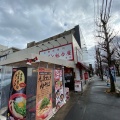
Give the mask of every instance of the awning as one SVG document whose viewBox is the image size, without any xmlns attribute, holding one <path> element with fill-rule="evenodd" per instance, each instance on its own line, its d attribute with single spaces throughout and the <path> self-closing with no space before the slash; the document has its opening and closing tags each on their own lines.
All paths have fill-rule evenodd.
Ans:
<svg viewBox="0 0 120 120">
<path fill-rule="evenodd" d="M 90 69 L 86 66 L 83 64 L 79 62 L 77 62 L 76 66 L 80 69 L 84 69 L 90 71 Z"/>
<path fill-rule="evenodd" d="M 69 61 L 61 59 L 54 58 L 46 56 L 38 55 L 40 54 L 29 53 L 23 52 L 19 53 L 19 57 L 18 54 L 17 52 L 9 55 L 8 54 L 8 58 L 3 61 L 0 61 L 0 66 L 9 65 L 13 65 L 13 66 L 18 63 L 20 65 L 21 63 L 22 66 L 26 65 L 27 60 L 26 59 L 26 58 L 31 59 L 37 57 L 39 61 L 40 60 L 41 62 L 45 62 L 53 64 L 60 65 L 68 67 L 75 68 L 75 65 L 73 61 Z"/>
</svg>

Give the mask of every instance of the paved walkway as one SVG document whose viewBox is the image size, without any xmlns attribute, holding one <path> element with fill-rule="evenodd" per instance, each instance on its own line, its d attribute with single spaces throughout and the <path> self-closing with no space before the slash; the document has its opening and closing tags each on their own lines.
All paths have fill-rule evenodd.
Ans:
<svg viewBox="0 0 120 120">
<path fill-rule="evenodd" d="M 81 94 L 80 93 L 76 93 L 72 91 L 71 93 L 70 91 L 70 100 L 68 101 L 67 102 L 55 115 L 56 116 L 54 116 L 49 120 L 64 120 L 65 117 L 74 104 L 77 102 Z"/>
<path fill-rule="evenodd" d="M 54 120 L 120 120 L 120 98 L 119 98 L 114 95 L 109 94 L 104 91 L 109 87 L 106 86 L 106 82 L 104 81 L 102 81 L 96 76 L 89 85 L 87 89 L 82 96 L 80 94 L 77 100 L 76 98 L 76 101 L 72 106 L 67 113 L 63 112 L 62 114 L 57 113 L 54 118 L 51 119 Z M 64 116 L 63 118 L 60 116 Z"/>
<path fill-rule="evenodd" d="M 105 92 L 107 88 L 109 88 L 106 84 L 106 82 L 105 81 L 101 81 L 96 75 L 88 86 L 86 90 L 83 94 L 83 95 L 72 93 L 72 96 L 69 102 L 64 106 L 56 113 L 54 117 L 51 118 L 51 120 L 120 120 L 120 98 L 119 98 L 112 94 L 109 94 Z"/>
</svg>

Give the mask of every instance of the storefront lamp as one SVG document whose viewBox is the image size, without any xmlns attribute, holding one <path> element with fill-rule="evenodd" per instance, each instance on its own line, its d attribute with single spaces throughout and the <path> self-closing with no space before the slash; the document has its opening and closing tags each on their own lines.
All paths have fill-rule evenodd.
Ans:
<svg viewBox="0 0 120 120">
<path fill-rule="evenodd" d="M 65 36 L 62 38 L 65 39 L 67 42 L 68 44 L 68 42 Z"/>
<path fill-rule="evenodd" d="M 52 45 L 53 48 L 55 46 L 49 42 L 47 43 Z"/>
<path fill-rule="evenodd" d="M 58 39 L 54 40 L 58 43 L 60 44 L 58 45 L 62 45 L 56 40 Z"/>
<path fill-rule="evenodd" d="M 41 48 L 41 47 L 37 45 L 36 47 L 38 47 L 42 49 L 43 50 L 43 48 Z"/>
<path fill-rule="evenodd" d="M 45 45 L 43 43 L 42 45 L 48 48 L 48 49 L 50 48 Z"/>
</svg>

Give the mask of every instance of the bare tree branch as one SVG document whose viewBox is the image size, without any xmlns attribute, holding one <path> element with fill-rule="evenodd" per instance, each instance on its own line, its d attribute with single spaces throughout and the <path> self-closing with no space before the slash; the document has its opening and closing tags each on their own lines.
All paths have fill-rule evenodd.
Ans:
<svg viewBox="0 0 120 120">
<path fill-rule="evenodd" d="M 109 55 L 110 56 L 112 56 L 114 54 L 115 50 L 114 47 Z"/>
<path fill-rule="evenodd" d="M 101 57 L 106 58 L 104 59 L 108 60 L 108 57 L 102 54 L 101 53 Z"/>
<path fill-rule="evenodd" d="M 113 34 L 114 30 L 114 28 L 110 34 L 110 30 L 108 33 L 109 33 L 108 38 L 110 38 Z"/>
<path fill-rule="evenodd" d="M 110 16 L 110 12 L 111 8 L 112 0 L 110 0 L 109 6 L 108 9 L 108 16 Z"/>
<path fill-rule="evenodd" d="M 105 16 L 107 16 L 106 13 L 107 9 L 106 11 L 107 7 L 107 0 L 106 0 L 105 9 L 104 15 L 104 19 L 105 21 L 107 17 Z"/>
<path fill-rule="evenodd" d="M 97 29 L 95 30 L 99 33 L 103 33 L 105 32 L 101 30 L 97 30 Z"/>
<path fill-rule="evenodd" d="M 104 0 L 102 2 L 102 6 L 101 15 L 103 15 L 104 4 Z"/>
<path fill-rule="evenodd" d="M 99 35 L 95 37 L 99 37 L 105 40 L 105 38 Z"/>
<path fill-rule="evenodd" d="M 108 51 L 104 48 L 99 48 L 99 49 L 104 51 L 106 52 Z"/>
<path fill-rule="evenodd" d="M 108 40 L 109 43 L 113 41 L 112 40 L 116 37 L 119 32 L 119 30 L 113 37 L 109 38 L 109 42 Z"/>
<path fill-rule="evenodd" d="M 102 25 L 97 22 L 95 22 L 97 26 L 98 27 L 102 27 Z"/>
<path fill-rule="evenodd" d="M 108 65 L 108 61 L 104 59 L 102 59 L 102 60 L 103 63 L 107 63 Z"/>
</svg>

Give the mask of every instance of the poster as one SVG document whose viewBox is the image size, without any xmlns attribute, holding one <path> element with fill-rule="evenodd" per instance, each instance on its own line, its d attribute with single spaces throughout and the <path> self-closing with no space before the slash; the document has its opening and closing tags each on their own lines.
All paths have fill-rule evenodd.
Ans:
<svg viewBox="0 0 120 120">
<path fill-rule="evenodd" d="M 43 68 L 39 68 L 38 71 L 38 75 L 37 86 L 36 101 L 36 120 L 48 120 L 49 116 L 50 117 L 52 113 L 52 70 L 50 69 Z"/>
<path fill-rule="evenodd" d="M 69 90 L 68 86 L 67 88 L 66 86 L 65 89 L 66 101 L 68 101 L 70 97 Z"/>
<path fill-rule="evenodd" d="M 61 107 L 63 106 L 65 98 L 64 97 L 63 87 L 62 78 L 62 70 L 54 70 L 54 75 L 55 87 L 56 101 L 56 108 L 57 110 Z"/>
<path fill-rule="evenodd" d="M 8 109 L 7 116 L 7 120 L 25 120 L 26 118 L 26 90 L 27 74 L 27 69 L 26 67 L 23 67 L 19 68 L 13 68 L 11 82 L 10 92 L 9 94 Z"/>
<path fill-rule="evenodd" d="M 81 81 L 79 80 L 75 80 L 75 91 L 81 92 L 79 91 L 81 91 Z"/>
</svg>

